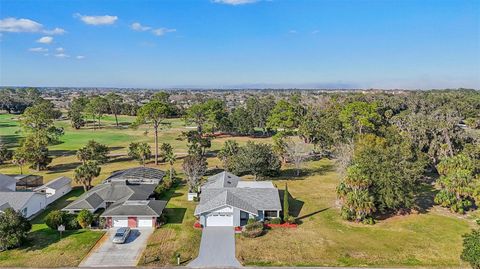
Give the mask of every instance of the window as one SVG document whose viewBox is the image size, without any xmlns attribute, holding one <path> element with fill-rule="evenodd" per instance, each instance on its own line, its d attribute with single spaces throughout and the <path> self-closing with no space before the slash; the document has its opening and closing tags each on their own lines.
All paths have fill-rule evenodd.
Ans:
<svg viewBox="0 0 480 269">
<path fill-rule="evenodd" d="M 267 218 L 276 218 L 278 217 L 277 212 L 278 211 L 264 211 L 264 217 Z"/>
</svg>

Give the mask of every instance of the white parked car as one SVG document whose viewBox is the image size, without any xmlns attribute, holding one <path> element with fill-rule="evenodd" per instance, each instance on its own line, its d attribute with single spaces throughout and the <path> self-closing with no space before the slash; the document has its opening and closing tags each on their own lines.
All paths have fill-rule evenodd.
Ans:
<svg viewBox="0 0 480 269">
<path fill-rule="evenodd" d="M 117 244 L 121 244 L 125 243 L 130 234 L 131 230 L 130 228 L 126 227 L 122 227 L 117 230 L 113 238 L 112 242 Z"/>
</svg>

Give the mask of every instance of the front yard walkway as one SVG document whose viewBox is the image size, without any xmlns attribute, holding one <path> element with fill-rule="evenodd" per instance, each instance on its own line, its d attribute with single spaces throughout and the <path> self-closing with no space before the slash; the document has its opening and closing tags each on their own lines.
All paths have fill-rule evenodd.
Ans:
<svg viewBox="0 0 480 269">
<path fill-rule="evenodd" d="M 136 266 L 147 243 L 148 239 L 153 232 L 153 229 L 147 228 L 141 229 L 139 228 L 133 229 L 125 244 L 114 244 L 112 240 L 117 229 L 112 228 L 108 232 L 97 244 L 88 255 L 81 263 L 78 267 L 113 267 Z"/>
<path fill-rule="evenodd" d="M 199 255 L 195 260 L 188 264 L 188 267 L 200 268 L 205 267 L 215 267 L 219 268 L 230 267 L 241 267 L 241 265 L 235 257 L 235 236 L 233 227 L 204 227 L 202 234 Z"/>
</svg>

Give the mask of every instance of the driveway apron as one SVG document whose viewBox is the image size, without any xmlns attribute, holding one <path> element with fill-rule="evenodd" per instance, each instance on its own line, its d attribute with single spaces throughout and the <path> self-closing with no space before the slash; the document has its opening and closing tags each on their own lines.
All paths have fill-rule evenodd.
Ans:
<svg viewBox="0 0 480 269">
<path fill-rule="evenodd" d="M 124 244 L 114 244 L 112 240 L 117 229 L 110 229 L 105 236 L 101 239 L 84 260 L 80 263 L 79 267 L 113 267 L 136 266 L 144 249 L 145 249 L 148 239 L 153 232 L 153 229 L 147 228 L 149 229 L 132 229 L 131 233 Z"/>
<path fill-rule="evenodd" d="M 199 255 L 196 259 L 189 263 L 188 267 L 198 268 L 207 267 L 241 267 L 241 265 L 235 257 L 235 236 L 233 227 L 205 227 L 202 232 L 202 236 L 201 241 Z"/>
</svg>

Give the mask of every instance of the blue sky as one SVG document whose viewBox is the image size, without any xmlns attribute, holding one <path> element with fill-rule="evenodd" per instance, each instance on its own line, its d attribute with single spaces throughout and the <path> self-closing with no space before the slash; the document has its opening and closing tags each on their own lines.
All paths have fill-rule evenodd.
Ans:
<svg viewBox="0 0 480 269">
<path fill-rule="evenodd" d="M 0 0 L 0 86 L 78 86 L 159 88 L 164 87 L 273 87 L 422 88 L 469 87 L 480 88 L 480 1 L 412 0 L 393 1 L 341 0 L 185 0 L 157 1 L 129 0 L 55 0 L 32 1 L 12 0 Z"/>
</svg>

